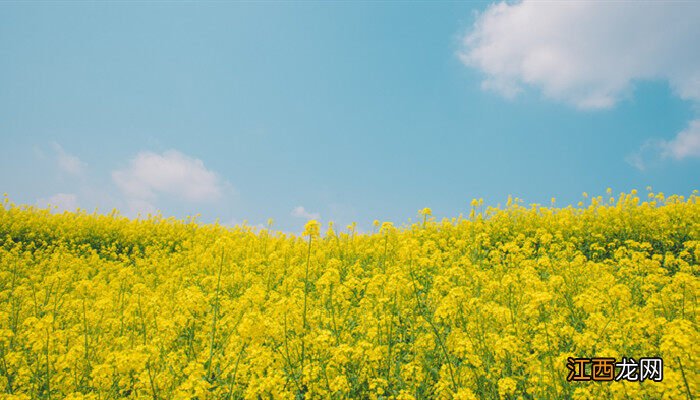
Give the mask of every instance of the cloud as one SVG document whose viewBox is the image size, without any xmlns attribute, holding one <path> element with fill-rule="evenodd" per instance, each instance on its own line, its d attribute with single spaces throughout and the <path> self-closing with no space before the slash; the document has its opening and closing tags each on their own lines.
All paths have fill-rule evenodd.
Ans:
<svg viewBox="0 0 700 400">
<path fill-rule="evenodd" d="M 492 5 L 478 17 L 472 31 L 465 35 L 459 57 L 465 65 L 479 69 L 486 75 L 481 87 L 500 93 L 507 97 L 514 97 L 525 87 L 539 88 L 546 97 L 566 102 L 582 109 L 599 109 L 610 108 L 631 91 L 635 80 L 665 80 L 679 97 L 693 101 L 700 101 L 700 53 L 697 49 L 697 41 L 700 35 L 700 2 L 602 2 L 586 1 L 538 2 L 527 0 L 513 4 L 503 2 Z"/>
<path fill-rule="evenodd" d="M 303 206 L 296 206 L 291 212 L 291 216 L 299 218 L 310 219 L 316 220 L 320 219 L 320 214 L 316 212 L 310 212 L 306 210 Z"/>
<path fill-rule="evenodd" d="M 678 133 L 676 137 L 672 140 L 667 142 L 663 142 L 661 146 L 662 150 L 662 155 L 665 157 L 670 157 L 677 160 L 681 160 L 690 157 L 700 157 L 700 119 L 697 119 L 690 122 L 688 127 L 684 130 Z"/>
<path fill-rule="evenodd" d="M 51 144 L 56 156 L 56 160 L 60 169 L 65 172 L 74 175 L 78 175 L 83 174 L 86 168 L 87 168 L 87 164 L 81 160 L 76 156 L 70 154 L 65 151 L 62 146 L 55 142 Z"/>
<path fill-rule="evenodd" d="M 661 140 L 648 139 L 640 146 L 638 150 L 626 156 L 625 160 L 627 163 L 640 171 L 645 171 L 660 164 L 663 158 L 662 154 L 662 150 L 665 144 L 665 142 Z"/>
<path fill-rule="evenodd" d="M 112 180 L 123 194 L 132 211 L 152 212 L 156 209 L 152 204 L 162 195 L 172 197 L 189 202 L 212 202 L 221 198 L 226 184 L 216 173 L 206 168 L 201 160 L 190 157 L 175 150 L 170 150 L 160 154 L 146 151 L 138 153 L 129 163 L 126 169 L 112 171 Z"/>
<path fill-rule="evenodd" d="M 652 139 L 646 140 L 637 151 L 627 156 L 625 159 L 629 164 L 641 171 L 647 170 L 651 167 L 656 166 L 666 159 L 681 160 L 694 157 L 700 157 L 700 118 L 690 122 L 687 127 L 676 135 L 674 139 L 668 141 L 664 140 Z"/>
<path fill-rule="evenodd" d="M 78 203 L 76 194 L 64 193 L 58 193 L 46 198 L 38 199 L 36 203 L 40 207 L 45 208 L 50 206 L 60 212 L 67 211 L 75 211 L 78 207 Z"/>
</svg>

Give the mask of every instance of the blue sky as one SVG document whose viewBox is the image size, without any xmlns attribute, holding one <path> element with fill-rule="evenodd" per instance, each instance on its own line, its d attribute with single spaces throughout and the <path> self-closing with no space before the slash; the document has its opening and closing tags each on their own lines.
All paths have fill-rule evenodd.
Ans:
<svg viewBox="0 0 700 400">
<path fill-rule="evenodd" d="M 0 190 L 17 203 L 120 210 L 127 215 L 158 209 L 167 215 L 184 216 L 200 212 L 204 221 L 263 223 L 273 217 L 277 228 L 297 232 L 310 217 L 369 228 L 374 219 L 404 223 L 423 207 L 431 207 L 438 218 L 468 213 L 470 199 L 477 197 L 494 206 L 513 194 L 528 203 L 577 203 L 583 191 L 602 195 L 608 186 L 618 192 L 645 188 L 686 195 L 700 187 L 700 57 L 697 3 L 649 4 L 632 9 L 627 3 L 576 3 L 572 6 L 528 2 L 501 4 L 487 2 L 411 3 L 158 3 L 4 3 L 0 7 Z"/>
</svg>

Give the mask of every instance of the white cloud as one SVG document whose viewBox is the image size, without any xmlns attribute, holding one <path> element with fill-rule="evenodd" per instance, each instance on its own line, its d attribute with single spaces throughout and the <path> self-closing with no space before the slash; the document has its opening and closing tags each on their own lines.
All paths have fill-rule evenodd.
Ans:
<svg viewBox="0 0 700 400">
<path fill-rule="evenodd" d="M 306 210 L 303 206 L 296 206 L 291 212 L 291 216 L 299 218 L 302 218 L 312 220 L 310 219 L 316 220 L 320 219 L 320 214 L 316 212 L 310 212 Z"/>
<path fill-rule="evenodd" d="M 71 174 L 76 175 L 83 174 L 88 165 L 76 156 L 70 154 L 65 151 L 62 146 L 55 142 L 51 144 L 56 156 L 56 160 L 60 169 L 65 172 Z"/>
<path fill-rule="evenodd" d="M 687 128 L 678 133 L 674 139 L 668 141 L 664 140 L 648 140 L 643 143 L 637 151 L 627 156 L 625 160 L 631 165 L 641 171 L 644 171 L 657 165 L 665 159 L 681 160 L 693 157 L 700 157 L 700 118 L 690 122 Z"/>
<path fill-rule="evenodd" d="M 46 198 L 42 198 L 37 200 L 37 205 L 44 208 L 49 207 L 55 208 L 58 212 L 69 211 L 75 211 L 78 207 L 77 197 L 75 194 L 65 193 L 58 193 Z"/>
<path fill-rule="evenodd" d="M 663 157 L 669 157 L 680 160 L 690 157 L 700 157 L 700 119 L 697 119 L 690 122 L 689 126 L 684 130 L 678 133 L 676 137 L 670 141 L 661 143 Z"/>
<path fill-rule="evenodd" d="M 637 151 L 626 156 L 625 161 L 632 166 L 641 171 L 645 171 L 652 167 L 656 166 L 663 160 L 662 152 L 665 142 L 661 140 L 656 140 L 648 139 L 641 145 Z"/>
<path fill-rule="evenodd" d="M 149 152 L 140 152 L 130 162 L 126 169 L 112 171 L 112 178 L 114 182 L 124 195 L 128 204 L 132 211 L 145 212 L 153 212 L 155 208 L 153 204 L 161 194 L 190 202 L 212 202 L 221 198 L 226 183 L 214 172 L 206 168 L 201 160 L 190 157 L 174 150 L 170 150 L 160 154 Z"/>
<path fill-rule="evenodd" d="M 700 101 L 700 53 L 697 42 L 700 35 L 700 2 L 624 2 L 580 1 L 538 2 L 526 0 L 515 5 L 504 2 L 490 6 L 477 20 L 472 31 L 463 38 L 463 47 L 458 55 L 465 65 L 480 69 L 486 76 L 482 84 L 484 88 L 496 91 L 507 97 L 514 97 L 525 86 L 537 87 L 549 98 L 564 101 L 582 109 L 598 109 L 612 107 L 631 90 L 635 80 L 666 80 L 677 95 L 686 100 Z"/>
</svg>

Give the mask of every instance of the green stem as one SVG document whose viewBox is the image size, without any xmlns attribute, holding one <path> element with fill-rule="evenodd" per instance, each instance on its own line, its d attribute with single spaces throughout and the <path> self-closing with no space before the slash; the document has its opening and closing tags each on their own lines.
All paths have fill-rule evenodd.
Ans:
<svg viewBox="0 0 700 400">
<path fill-rule="evenodd" d="M 690 390 L 686 377 L 681 361 L 679 357 L 675 358 L 678 362 L 681 372 L 682 377 L 686 391 L 687 396 L 689 400 L 693 400 L 693 397 Z"/>
<path fill-rule="evenodd" d="M 301 375 L 302 383 L 304 378 L 305 356 L 305 346 L 306 336 L 308 328 L 307 317 L 307 301 L 309 289 L 309 273 L 310 261 L 312 238 L 310 235 L 309 239 L 305 272 L 304 288 L 303 309 L 302 320 L 303 318 L 303 335 L 302 340 L 301 363 Z"/>
<path fill-rule="evenodd" d="M 412 271 L 410 273 L 414 289 L 413 292 L 416 300 L 418 304 L 418 309 L 430 326 L 437 341 L 439 346 L 443 353 L 447 363 L 454 391 L 456 392 L 458 387 L 454 373 L 453 367 L 449 355 L 436 326 L 427 312 L 427 306 L 423 303 L 421 301 L 418 295 L 417 288 L 415 281 L 415 277 Z"/>
<path fill-rule="evenodd" d="M 219 296 L 221 281 L 221 277 L 223 268 L 224 260 L 224 251 L 222 250 L 219 270 L 218 275 L 214 301 L 214 308 L 212 326 L 210 341 L 210 350 L 208 363 L 207 368 L 207 373 L 206 380 L 212 381 L 211 372 L 214 350 L 215 341 L 216 335 L 217 323 L 219 308 Z"/>
</svg>

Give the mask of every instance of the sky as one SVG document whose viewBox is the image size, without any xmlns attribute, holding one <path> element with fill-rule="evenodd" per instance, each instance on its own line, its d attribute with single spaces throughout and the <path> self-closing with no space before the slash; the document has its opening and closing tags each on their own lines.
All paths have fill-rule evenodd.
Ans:
<svg viewBox="0 0 700 400">
<path fill-rule="evenodd" d="M 271 217 L 277 229 L 298 233 L 309 218 L 345 225 L 354 222 L 367 231 L 375 219 L 401 224 L 415 218 L 419 209 L 429 206 L 437 218 L 468 214 L 472 198 L 483 198 L 486 205 L 504 204 L 509 194 L 529 203 L 577 204 L 584 192 L 603 195 L 609 186 L 617 193 L 653 186 L 654 191 L 688 195 L 700 184 L 700 2 L 337 2 L 153 3 L 66 2 L 0 2 L 0 190 L 16 203 L 103 212 L 116 208 L 129 217 L 156 211 L 175 217 L 199 214 L 202 222 L 264 224 Z"/>
</svg>

